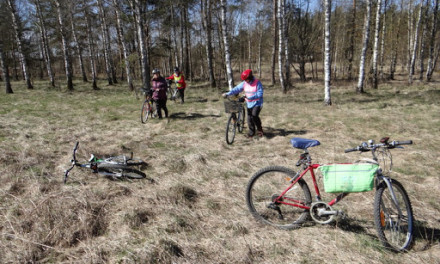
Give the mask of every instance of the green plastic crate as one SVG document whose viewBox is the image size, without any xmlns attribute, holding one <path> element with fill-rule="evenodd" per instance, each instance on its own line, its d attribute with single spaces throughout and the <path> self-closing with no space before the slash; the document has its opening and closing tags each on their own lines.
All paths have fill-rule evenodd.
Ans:
<svg viewBox="0 0 440 264">
<path fill-rule="evenodd" d="M 323 165 L 319 167 L 319 168 L 323 175 L 323 179 L 325 192 L 330 193 L 343 193 L 362 192 L 369 191 L 373 189 L 374 177 L 379 166 L 376 164 L 361 163 L 357 164 L 339 164 Z"/>
</svg>

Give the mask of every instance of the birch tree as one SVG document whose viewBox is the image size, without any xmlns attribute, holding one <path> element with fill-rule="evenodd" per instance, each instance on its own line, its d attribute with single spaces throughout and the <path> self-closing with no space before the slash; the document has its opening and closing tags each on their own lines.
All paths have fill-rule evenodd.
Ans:
<svg viewBox="0 0 440 264">
<path fill-rule="evenodd" d="M 122 25 L 121 12 L 121 8 L 119 2 L 119 0 L 113 0 L 113 5 L 115 9 L 116 19 L 116 26 L 119 39 L 122 46 L 122 51 L 124 60 L 124 64 L 127 77 L 127 83 L 130 91 L 134 91 L 134 88 L 130 66 L 130 62 L 128 53 L 127 46 L 125 39 Z"/>
<path fill-rule="evenodd" d="M 10 81 L 8 65 L 7 65 L 5 56 L 3 50 L 3 44 L 0 40 L 0 61 L 4 83 L 5 83 L 5 90 L 7 94 L 9 94 L 13 93 L 13 92 Z"/>
<path fill-rule="evenodd" d="M 411 57 L 409 69 L 408 83 L 411 84 L 413 83 L 413 77 L 415 69 L 415 65 L 419 41 L 419 33 L 422 16 L 423 2 L 423 0 L 420 0 L 418 19 L 417 18 L 416 26 L 414 34 L 412 44 L 413 42 L 411 53 Z"/>
<path fill-rule="evenodd" d="M 331 29 L 330 23 L 331 21 L 331 0 L 325 0 L 324 4 L 325 14 L 325 51 L 324 58 L 325 90 L 325 97 L 324 102 L 327 106 L 332 104 L 331 99 L 331 33 L 330 35 Z"/>
<path fill-rule="evenodd" d="M 111 53 L 110 40 L 107 24 L 107 19 L 102 0 L 97 0 L 97 1 L 101 23 L 101 27 L 104 49 L 104 57 L 106 69 L 108 84 L 112 85 L 117 82 L 116 77 L 114 73 L 112 62 L 112 57 Z"/>
<path fill-rule="evenodd" d="M 365 71 L 366 52 L 367 54 L 368 45 L 370 34 L 370 26 L 371 10 L 372 0 L 367 0 L 366 3 L 366 12 L 364 21 L 363 36 L 363 44 L 360 58 L 360 62 L 358 79 L 358 83 L 356 88 L 356 92 L 361 93 L 365 92 L 364 91 Z"/>
<path fill-rule="evenodd" d="M 272 23 L 273 41 L 272 50 L 271 69 L 271 84 L 274 85 L 275 85 L 276 80 L 275 79 L 276 61 L 277 41 L 277 29 L 278 25 L 277 20 L 277 0 L 273 0 L 273 6 Z"/>
<path fill-rule="evenodd" d="M 427 81 L 431 81 L 434 68 L 433 66 L 434 64 L 434 56 L 435 40 L 437 32 L 438 14 L 439 4 L 439 0 L 435 0 L 435 4 L 434 5 L 432 23 L 431 30 L 431 34 L 429 42 L 429 48 L 428 61 L 426 75 Z"/>
<path fill-rule="evenodd" d="M 375 33 L 373 51 L 373 61 L 372 65 L 373 69 L 373 88 L 376 89 L 378 88 L 378 56 L 379 42 L 380 24 L 381 10 L 382 0 L 377 0 L 376 16 L 375 27 Z"/>
<path fill-rule="evenodd" d="M 223 32 L 223 38 L 225 57 L 226 69 L 228 82 L 229 90 L 231 90 L 234 86 L 233 73 L 232 69 L 231 56 L 229 47 L 228 32 L 226 17 L 226 12 L 227 6 L 226 1 L 228 0 L 220 0 L 221 8 L 221 20 Z"/>
<path fill-rule="evenodd" d="M 11 14 L 12 20 L 12 25 L 14 29 L 15 37 L 15 39 L 17 43 L 18 54 L 20 62 L 22 66 L 23 73 L 26 83 L 27 89 L 33 89 L 33 85 L 31 83 L 30 74 L 27 60 L 27 56 L 24 51 L 24 46 L 22 29 L 21 20 L 17 13 L 15 4 L 15 0 L 6 0 Z"/>
<path fill-rule="evenodd" d="M 149 91 L 150 89 L 150 73 L 148 53 L 145 38 L 145 34 L 144 6 L 144 0 L 134 0 L 134 8 L 136 20 L 137 35 L 141 57 L 141 61 L 142 83 L 142 89 Z"/>
<path fill-rule="evenodd" d="M 79 68 L 80 68 L 82 78 L 83 82 L 88 82 L 87 77 L 83 61 L 82 50 L 82 48 L 77 35 L 78 35 L 77 30 L 75 24 L 76 23 L 74 19 L 74 13 L 75 5 L 74 7 L 75 2 L 71 1 L 67 3 L 71 6 L 67 9 L 69 9 L 69 13 L 71 25 L 71 33 L 74 41 L 76 45 L 75 46 L 77 52 Z"/>
<path fill-rule="evenodd" d="M 282 92 L 285 93 L 287 92 L 287 86 L 285 76 L 283 69 L 283 47 L 288 44 L 284 42 L 284 33 L 283 35 L 284 29 L 284 16 L 285 0 L 278 0 L 278 26 L 279 46 L 278 55 L 279 75 L 281 87 Z"/>
<path fill-rule="evenodd" d="M 34 0 L 34 4 L 36 8 L 36 14 L 38 18 L 39 22 L 38 25 L 40 29 L 41 35 L 41 42 L 43 54 L 43 58 L 44 58 L 47 72 L 50 82 L 51 87 L 55 87 L 54 73 L 52 67 L 52 60 L 50 54 L 51 54 L 49 44 L 49 40 L 47 35 L 46 24 L 41 8 L 41 5 L 40 0 Z"/>
<path fill-rule="evenodd" d="M 61 37 L 64 60 L 64 63 L 67 81 L 67 86 L 68 90 L 73 90 L 73 76 L 69 54 L 68 40 L 67 39 L 64 19 L 64 15 L 62 12 L 61 7 L 60 0 L 54 0 L 57 12 L 59 29 Z"/>
<path fill-rule="evenodd" d="M 91 27 L 91 23 L 90 19 L 91 19 L 89 8 L 87 4 L 86 0 L 82 0 L 82 1 L 84 8 L 84 12 L 86 23 L 86 29 L 87 41 L 89 52 L 90 64 L 92 79 L 92 86 L 93 90 L 97 90 L 98 89 L 97 84 L 97 77 L 96 70 L 95 55 L 93 39 Z"/>
<path fill-rule="evenodd" d="M 212 7 L 211 0 L 202 0 L 201 3 L 203 19 L 203 24 L 202 24 L 205 32 L 206 38 L 206 44 L 205 44 L 207 60 L 208 69 L 208 73 L 210 85 L 212 87 L 216 87 L 216 83 L 214 75 L 213 63 L 213 59 L 212 36 L 212 16 L 211 18 L 212 11 Z"/>
</svg>

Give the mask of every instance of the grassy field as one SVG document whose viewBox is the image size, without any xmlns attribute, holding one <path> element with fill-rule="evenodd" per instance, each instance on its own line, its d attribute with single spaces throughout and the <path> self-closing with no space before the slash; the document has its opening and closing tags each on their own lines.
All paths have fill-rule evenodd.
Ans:
<svg viewBox="0 0 440 264">
<path fill-rule="evenodd" d="M 264 108 L 261 114 L 265 137 L 259 140 L 249 140 L 239 133 L 233 146 L 225 144 L 224 134 L 227 118 L 219 92 L 199 84 L 190 84 L 186 92 L 186 103 L 182 105 L 169 101 L 170 120 L 149 120 L 147 124 L 140 123 L 141 100 L 126 90 L 125 83 L 109 87 L 100 82 L 101 91 L 94 91 L 78 82 L 74 92 L 52 90 L 37 82 L 33 91 L 26 90 L 21 83 L 13 83 L 14 94 L 2 94 L 0 100 L 0 263 L 388 263 L 440 263 L 440 137 L 440 83 L 407 85 L 399 82 L 381 85 L 378 90 L 366 89 L 366 94 L 356 94 L 353 87 L 334 82 L 332 92 L 333 106 L 323 106 L 323 87 L 321 83 L 298 84 L 286 94 L 279 93 L 279 87 L 266 87 Z M 333 224 L 322 226 L 309 222 L 299 229 L 290 231 L 280 230 L 257 223 L 251 216 L 245 204 L 245 187 L 253 173 L 265 166 L 280 165 L 294 169 L 300 151 L 292 148 L 289 141 L 293 136 L 320 140 L 321 145 L 310 149 L 316 163 L 351 162 L 369 155 L 354 153 L 344 154 L 344 150 L 369 139 L 379 140 L 383 135 L 398 140 L 413 140 L 415 144 L 394 152 L 394 177 L 403 183 L 411 199 L 416 220 L 415 244 L 410 252 L 402 254 L 395 254 L 383 248 L 377 238 L 373 221 L 373 192 L 352 194 L 335 207 L 344 210 L 348 215 Z M 78 160 L 87 160 L 91 152 L 98 156 L 132 153 L 148 163 L 142 170 L 153 180 L 114 181 L 78 168 L 73 169 L 66 185 L 62 183 L 63 170 L 69 167 L 72 149 L 76 141 L 80 142 Z"/>
</svg>

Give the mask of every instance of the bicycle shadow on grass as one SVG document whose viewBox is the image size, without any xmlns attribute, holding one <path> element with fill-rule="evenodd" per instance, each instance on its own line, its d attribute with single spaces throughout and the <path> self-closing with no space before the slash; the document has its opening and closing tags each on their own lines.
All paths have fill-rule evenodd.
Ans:
<svg viewBox="0 0 440 264">
<path fill-rule="evenodd" d="M 264 132 L 264 136 L 268 139 L 271 139 L 277 136 L 281 136 L 283 137 L 291 135 L 303 135 L 307 133 L 307 131 L 305 130 L 288 130 L 275 128 L 267 127 L 263 127 Z"/>
<path fill-rule="evenodd" d="M 424 251 L 429 249 L 434 246 L 439 244 L 440 242 L 440 229 L 431 227 L 428 227 L 426 222 L 418 221 L 416 219 L 414 226 L 413 239 L 417 241 L 417 240 L 421 240 L 426 242 L 425 243 L 419 250 L 416 251 Z"/>
<path fill-rule="evenodd" d="M 204 118 L 213 117 L 222 117 L 219 115 L 212 115 L 214 114 L 207 115 L 196 113 L 192 113 L 176 112 L 178 113 L 173 113 L 170 115 L 169 116 L 170 119 L 184 119 L 188 120 Z"/>
</svg>

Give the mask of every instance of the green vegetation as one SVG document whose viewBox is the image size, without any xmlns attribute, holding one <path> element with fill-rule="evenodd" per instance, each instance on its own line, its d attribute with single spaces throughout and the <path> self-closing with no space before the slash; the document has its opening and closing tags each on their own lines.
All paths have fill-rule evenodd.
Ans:
<svg viewBox="0 0 440 264">
<path fill-rule="evenodd" d="M 14 93 L 0 96 L 0 261 L 5 263 L 46 262 L 136 263 L 403 263 L 436 263 L 440 257 L 440 208 L 438 204 L 440 185 L 439 171 L 440 141 L 440 91 L 437 83 L 406 85 L 396 81 L 362 94 L 354 93 L 354 87 L 338 84 L 332 88 L 333 106 L 323 105 L 323 85 L 315 83 L 298 84 L 286 94 L 282 94 L 279 87 L 266 87 L 264 108 L 261 114 L 266 138 L 251 141 L 239 134 L 231 147 L 225 143 L 224 132 L 227 119 L 220 93 L 204 84 L 189 85 L 184 105 L 169 101 L 170 120 L 148 120 L 147 125 L 140 122 L 141 99 L 126 89 L 125 84 L 106 86 L 104 82 L 98 84 L 101 90 L 93 91 L 86 85 L 76 81 L 74 92 L 47 89 L 44 82 L 36 82 L 33 90 L 27 90 L 22 83 L 13 83 Z M 293 231 L 278 230 L 258 223 L 249 215 L 243 195 L 249 178 L 260 168 L 270 165 L 286 166 L 293 169 L 300 152 L 289 145 L 290 137 L 317 138 L 322 144 L 310 150 L 317 163 L 350 162 L 370 154 L 344 153 L 344 149 L 356 146 L 363 140 L 379 140 L 383 135 L 398 140 L 412 139 L 415 144 L 394 152 L 394 177 L 400 181 L 409 193 L 417 222 L 414 248 L 406 254 L 395 254 L 383 248 L 377 240 L 373 222 L 373 193 L 353 194 L 341 202 L 340 208 L 345 209 L 348 217 L 328 226 L 320 226 L 311 222 Z M 84 170 L 73 170 L 67 185 L 62 184 L 63 171 L 68 167 L 75 141 L 80 141 L 78 160 L 87 160 L 90 153 L 102 156 L 131 153 L 147 162 L 144 171 L 154 180 L 113 181 Z M 330 194 L 323 194 L 326 200 Z"/>
</svg>

